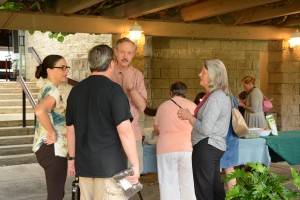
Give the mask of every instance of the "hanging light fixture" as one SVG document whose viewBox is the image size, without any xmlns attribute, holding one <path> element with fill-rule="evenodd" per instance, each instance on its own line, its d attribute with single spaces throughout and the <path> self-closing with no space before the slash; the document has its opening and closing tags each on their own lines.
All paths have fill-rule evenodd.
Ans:
<svg viewBox="0 0 300 200">
<path fill-rule="evenodd" d="M 300 34 L 298 30 L 298 28 L 296 31 L 291 38 L 290 37 L 289 44 L 290 48 L 293 48 L 297 46 L 300 46 Z"/>
<path fill-rule="evenodd" d="M 131 26 L 131 27 L 129 31 L 130 35 L 130 39 L 133 41 L 138 41 L 140 38 L 143 31 L 141 26 L 136 22 Z"/>
</svg>

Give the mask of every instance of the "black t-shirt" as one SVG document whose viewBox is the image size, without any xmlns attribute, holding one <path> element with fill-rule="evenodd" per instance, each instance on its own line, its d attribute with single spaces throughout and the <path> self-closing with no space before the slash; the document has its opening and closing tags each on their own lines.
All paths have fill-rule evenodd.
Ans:
<svg viewBox="0 0 300 200">
<path fill-rule="evenodd" d="M 102 178 L 111 177 L 118 172 L 127 168 L 127 158 L 122 146 L 116 127 L 122 122 L 129 119 L 132 120 L 129 103 L 126 95 L 120 86 L 104 76 L 98 75 L 94 75 L 85 79 L 72 89 L 67 101 L 66 118 L 66 124 L 69 126 L 74 125 L 75 129 L 75 154 L 76 158 L 75 167 L 77 176 L 87 177 Z"/>
</svg>

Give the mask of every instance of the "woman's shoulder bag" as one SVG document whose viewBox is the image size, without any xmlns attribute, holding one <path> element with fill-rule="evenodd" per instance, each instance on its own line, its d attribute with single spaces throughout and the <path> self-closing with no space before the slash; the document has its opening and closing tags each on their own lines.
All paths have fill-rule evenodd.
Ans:
<svg viewBox="0 0 300 200">
<path fill-rule="evenodd" d="M 244 119 L 244 118 L 237 108 L 234 107 L 234 100 L 233 102 L 234 97 L 231 97 L 232 105 L 231 116 L 232 126 L 235 133 L 238 137 L 243 137 L 247 135 L 249 133 L 249 129 Z"/>
</svg>

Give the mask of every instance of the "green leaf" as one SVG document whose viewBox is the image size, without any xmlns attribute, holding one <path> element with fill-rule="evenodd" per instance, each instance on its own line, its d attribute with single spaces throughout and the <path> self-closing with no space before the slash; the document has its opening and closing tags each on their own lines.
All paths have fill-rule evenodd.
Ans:
<svg viewBox="0 0 300 200">
<path fill-rule="evenodd" d="M 254 170 L 260 173 L 265 173 L 269 171 L 269 169 L 260 163 L 256 162 L 258 163 L 247 163 L 246 166 L 248 166 L 252 168 Z"/>
<path fill-rule="evenodd" d="M 298 172 L 293 168 L 291 168 L 291 173 L 293 177 L 293 182 L 296 187 L 300 190 L 300 179 L 299 172 Z"/>
<path fill-rule="evenodd" d="M 245 174 L 245 170 L 243 169 L 236 169 L 235 172 L 227 175 L 226 176 L 224 179 L 224 181 L 228 182 L 229 181 L 232 179 L 236 178 L 239 179 L 239 178 L 244 176 Z"/>
<path fill-rule="evenodd" d="M 63 32 L 59 33 L 63 36 L 65 36 L 69 35 L 69 33 Z"/>
<path fill-rule="evenodd" d="M 35 31 L 34 30 L 30 30 L 28 31 L 30 35 L 33 35 Z"/>
<path fill-rule="evenodd" d="M 23 8 L 23 4 L 18 2 L 6 2 L 4 3 L 0 6 L 1 11 L 2 10 L 12 10 L 19 11 Z"/>
<path fill-rule="evenodd" d="M 49 33 L 48 36 L 51 40 L 53 38 L 53 34 L 51 33 Z"/>
<path fill-rule="evenodd" d="M 232 190 L 227 191 L 225 200 L 233 199 L 235 197 L 239 197 L 240 192 L 240 188 L 237 184 L 236 186 L 231 189 Z"/>
<path fill-rule="evenodd" d="M 54 38 L 58 38 L 58 33 L 52 33 L 52 37 Z"/>
<path fill-rule="evenodd" d="M 64 40 L 64 36 L 59 36 L 57 39 L 58 41 L 62 43 Z"/>
<path fill-rule="evenodd" d="M 294 199 L 299 197 L 299 193 L 285 188 L 285 183 L 289 180 L 287 177 L 279 175 L 274 173 L 270 173 L 269 169 L 263 165 L 259 163 L 247 163 L 242 169 L 237 169 L 232 173 L 226 176 L 224 180 L 228 181 L 234 178 L 237 178 L 237 183 L 234 188 L 226 192 L 226 199 L 235 200 L 287 200 Z M 297 172 L 293 169 L 290 169 L 294 179 L 294 184 L 300 185 L 300 179 L 299 172 Z"/>
</svg>

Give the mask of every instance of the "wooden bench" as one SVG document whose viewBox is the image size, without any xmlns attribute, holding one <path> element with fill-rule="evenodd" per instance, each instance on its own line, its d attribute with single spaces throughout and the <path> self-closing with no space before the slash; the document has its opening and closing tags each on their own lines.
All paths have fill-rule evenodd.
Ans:
<svg viewBox="0 0 300 200">
<path fill-rule="evenodd" d="M 3 60 L 5 61 L 1 60 L 0 63 L 0 69 L 5 69 L 5 77 L 6 81 L 10 78 L 11 72 L 10 73 L 11 67 L 11 61 Z M 0 78 L 2 78 L 1 75 Z"/>
</svg>

